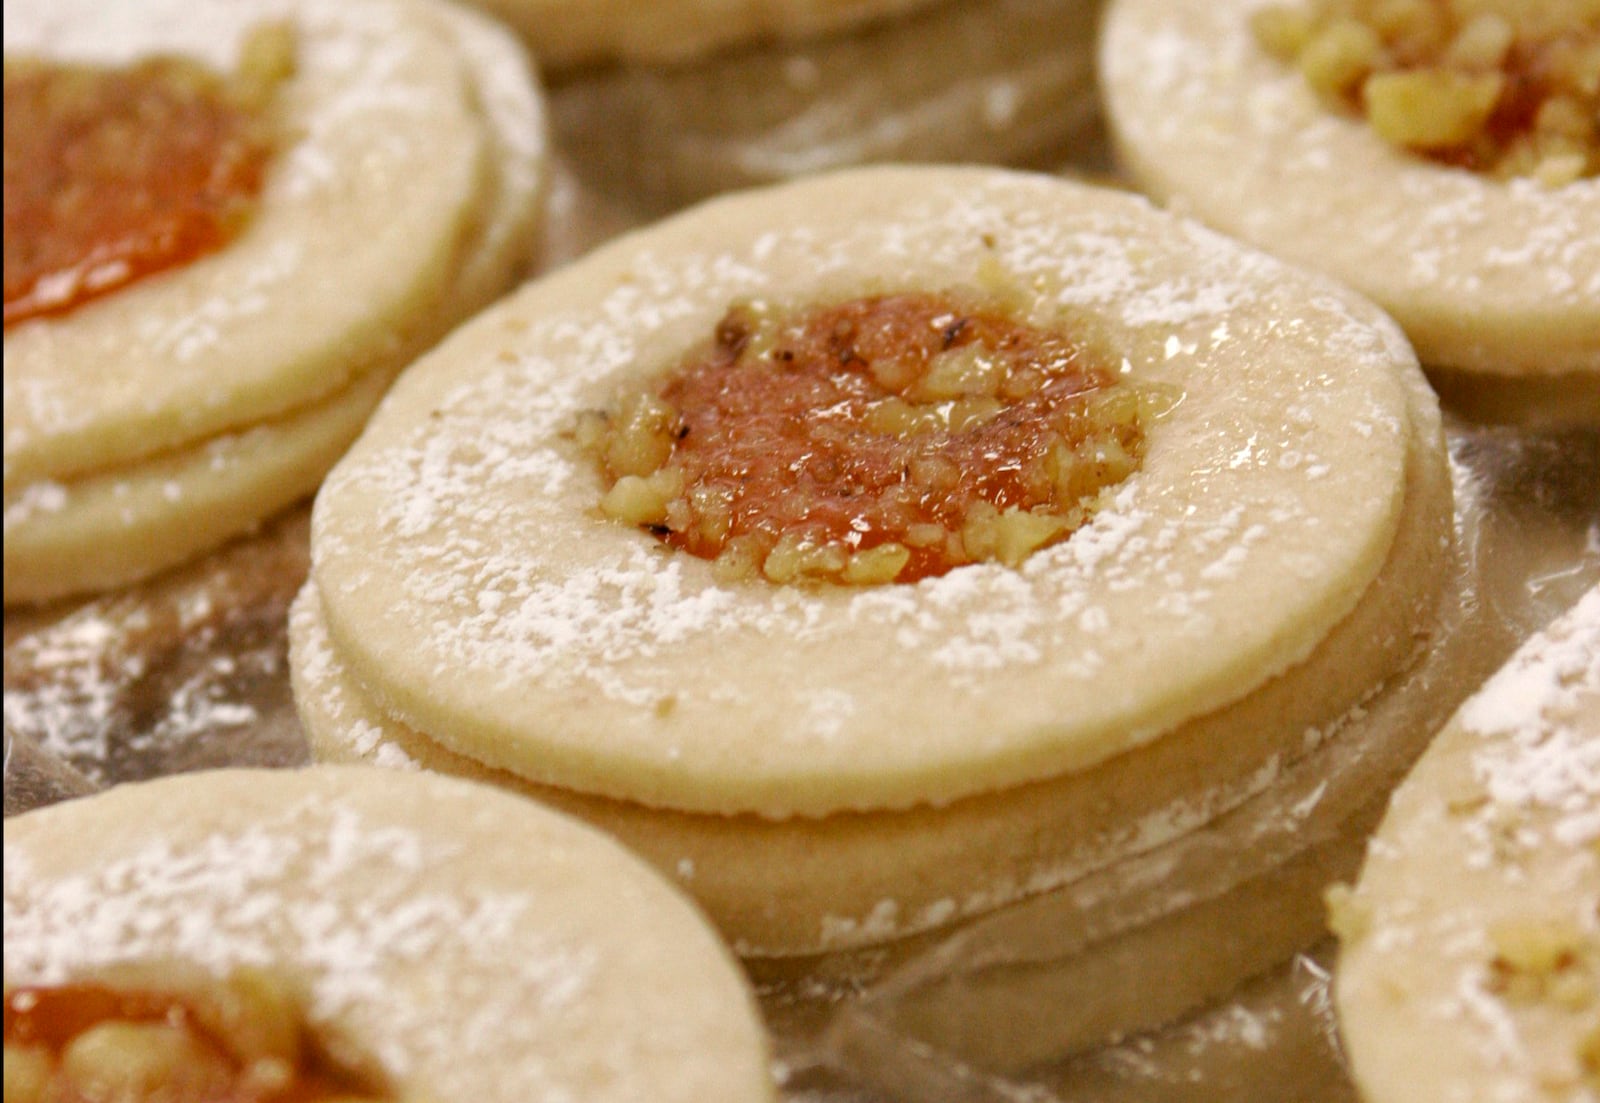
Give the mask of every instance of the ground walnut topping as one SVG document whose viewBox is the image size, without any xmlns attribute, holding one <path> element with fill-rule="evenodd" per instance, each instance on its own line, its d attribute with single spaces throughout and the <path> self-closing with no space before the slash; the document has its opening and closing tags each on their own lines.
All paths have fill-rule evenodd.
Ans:
<svg viewBox="0 0 1600 1103">
<path fill-rule="evenodd" d="M 578 440 L 598 457 L 608 486 L 599 508 L 613 519 L 646 527 L 672 546 L 715 561 L 719 577 L 862 584 L 914 581 L 982 560 L 1016 565 L 1034 550 L 1065 538 L 1088 519 L 1102 490 L 1134 472 L 1144 455 L 1144 423 L 1156 402 L 1101 365 L 1064 334 L 1018 322 L 995 309 L 971 309 L 954 294 L 879 295 L 791 313 L 760 303 L 737 303 L 716 326 L 714 337 L 649 386 L 627 395 L 611 411 L 586 413 L 577 427 Z"/>
<path fill-rule="evenodd" d="M 1600 174 L 1600 0 L 1308 0 L 1257 9 L 1251 24 L 1257 40 L 1270 53 L 1297 66 L 1316 93 L 1335 108 L 1362 114 L 1384 140 L 1436 160 L 1503 178 L 1531 176 L 1553 186 Z"/>
<path fill-rule="evenodd" d="M 152 57 L 123 68 L 7 57 L 4 69 L 4 322 L 8 325 L 34 317 L 60 313 L 149 274 L 174 267 L 222 247 L 243 227 L 259 196 L 273 143 L 273 128 L 267 109 L 272 90 L 293 71 L 294 42 L 287 25 L 260 26 L 246 39 L 236 72 L 223 76 L 188 58 Z"/>
<path fill-rule="evenodd" d="M 313 1045 L 291 986 L 274 972 L 245 967 L 220 980 L 196 971 L 150 966 L 129 966 L 92 981 L 7 990 L 4 1013 L 4 1098 L 7 1103 L 361 1103 L 393 1098 L 371 1088 L 370 1079 L 335 1066 Z"/>
</svg>

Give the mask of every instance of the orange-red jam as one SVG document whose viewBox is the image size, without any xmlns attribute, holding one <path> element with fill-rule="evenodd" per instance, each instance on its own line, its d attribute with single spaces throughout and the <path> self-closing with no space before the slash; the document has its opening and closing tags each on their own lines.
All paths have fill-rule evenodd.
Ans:
<svg viewBox="0 0 1600 1103">
<path fill-rule="evenodd" d="M 4 321 L 7 326 L 34 317 L 58 314 L 150 274 L 179 266 L 222 247 L 240 231 L 259 197 L 273 143 L 264 105 L 266 90 L 286 72 L 287 50 L 279 30 L 268 47 L 265 31 L 253 36 L 238 76 L 223 77 L 190 60 L 156 56 L 122 68 L 7 58 L 4 74 Z"/>
<path fill-rule="evenodd" d="M 178 992 L 86 982 L 16 988 L 6 993 L 4 1011 L 5 1103 L 53 1103 L 114 1101 L 118 1103 L 352 1103 L 383 1098 L 363 1088 L 353 1076 L 331 1066 L 304 1042 L 298 1014 L 281 988 L 255 971 L 243 971 L 224 980 Z"/>
<path fill-rule="evenodd" d="M 1143 456 L 1140 396 L 1067 334 L 1021 322 L 997 309 L 966 305 L 954 294 L 910 293 L 865 297 L 785 314 L 759 304 L 734 305 L 716 327 L 713 337 L 663 376 L 580 428 L 580 436 L 598 453 L 609 487 L 600 508 L 612 517 L 647 527 L 668 544 L 717 563 L 724 576 L 866 584 L 913 581 L 986 559 L 1015 564 L 1039 547 L 1065 538 L 1085 521 L 1100 490 L 1130 474 Z"/>
</svg>

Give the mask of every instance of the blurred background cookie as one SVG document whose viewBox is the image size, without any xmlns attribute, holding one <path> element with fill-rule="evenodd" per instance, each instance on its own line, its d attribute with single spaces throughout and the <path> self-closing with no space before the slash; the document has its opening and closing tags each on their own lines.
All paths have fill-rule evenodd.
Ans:
<svg viewBox="0 0 1600 1103">
<path fill-rule="evenodd" d="M 526 268 L 539 227 L 544 147 L 542 105 L 520 46 L 484 18 L 451 7 L 398 0 L 221 3 L 155 0 L 106 10 L 99 4 L 20 4 L 7 6 L 5 445 L 5 601 L 35 602 L 130 582 L 214 547 L 309 493 L 358 430 L 396 371 L 460 320 L 500 292 Z"/>
<path fill-rule="evenodd" d="M 1593 421 L 1600 417 L 1600 56 L 1600 10 L 1589 0 L 1537 2 L 1258 3 L 1253 0 L 1117 0 L 1108 10 L 1100 60 L 1106 104 L 1118 154 L 1135 182 L 1162 200 L 1279 255 L 1329 272 L 1373 298 L 1401 323 L 1427 366 L 1470 414 L 1501 420 Z"/>
</svg>

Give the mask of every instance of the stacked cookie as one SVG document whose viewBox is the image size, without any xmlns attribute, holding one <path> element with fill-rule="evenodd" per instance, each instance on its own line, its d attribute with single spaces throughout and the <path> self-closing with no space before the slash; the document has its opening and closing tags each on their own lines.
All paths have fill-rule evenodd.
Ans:
<svg viewBox="0 0 1600 1103">
<path fill-rule="evenodd" d="M 702 6 L 706 35 L 691 42 L 639 35 L 649 18 L 620 21 L 580 57 L 571 57 L 538 21 L 525 23 L 526 37 L 538 55 L 559 58 L 551 92 L 552 123 L 559 145 L 585 184 L 649 214 L 661 214 L 715 193 L 863 163 L 894 162 L 984 163 L 1055 169 L 1089 138 L 1096 109 L 1092 62 L 1097 0 L 945 0 L 901 12 L 884 5 L 818 6 L 814 13 L 852 17 L 851 23 L 776 35 L 764 25 L 733 41 L 740 24 L 715 5 Z M 744 10 L 778 19 L 783 5 L 749 5 Z M 635 4 L 636 15 L 677 6 Z M 497 6 L 509 16 L 521 5 L 503 0 Z M 679 18 L 685 34 L 696 22 Z"/>
<path fill-rule="evenodd" d="M 744 956 L 766 960 L 871 946 L 928 932 L 1106 869 L 1216 819 L 1334 737 L 1345 717 L 1426 645 L 1449 549 L 1450 492 L 1434 403 L 1396 330 L 1361 300 L 1123 196 L 995 170 L 878 169 L 846 173 L 716 202 L 606 248 L 490 311 L 416 366 L 317 499 L 312 576 L 291 617 L 292 672 L 300 714 L 319 757 L 441 769 L 528 792 L 608 828 L 693 892 Z M 729 304 L 758 304 L 779 328 L 817 310 L 898 302 L 931 295 L 952 342 L 993 313 L 1033 332 L 1069 337 L 1143 408 L 1143 458 L 1087 498 L 1082 526 L 1066 539 L 1025 542 L 1049 517 L 1006 510 L 997 530 L 962 528 L 969 549 L 999 531 L 1000 555 L 911 581 L 823 582 L 830 554 L 786 559 L 781 541 L 757 571 L 670 547 L 677 506 L 637 525 L 617 516 L 618 501 L 659 475 L 609 479 L 584 439 L 594 417 L 709 343 L 750 350 L 777 375 L 802 368 L 758 327 L 740 337 Z M 1163 1014 L 1238 980 L 1239 962 L 1190 972 L 1199 987 L 1162 1006 Z M 996 349 L 961 346 L 981 365 Z"/>
<path fill-rule="evenodd" d="M 398 370 L 465 316 L 498 294 L 522 271 L 537 232 L 543 155 L 541 104 L 524 55 L 503 30 L 452 7 L 381 0 L 331 3 L 151 3 L 103 11 L 99 4 L 11 4 L 4 15 L 9 50 L 75 80 L 152 55 L 180 59 L 179 74 L 235 69 L 247 44 L 272 41 L 269 87 L 254 108 L 266 147 L 258 193 L 226 217 L 223 239 L 207 250 L 179 250 L 172 263 L 121 286 L 12 320 L 12 249 L 45 252 L 66 232 L 45 218 L 13 224 L 13 185 L 55 179 L 58 192 L 89 187 L 71 136 L 34 144 L 36 163 L 12 158 L 12 137 L 39 133 L 50 120 L 7 112 L 7 329 L 5 339 L 5 601 L 37 602 L 130 582 L 207 551 L 309 493 L 355 435 Z M 58 272 L 43 271 L 38 280 L 104 282 L 117 266 L 93 259 L 118 244 L 115 225 L 81 238 Z M 111 156 L 97 180 L 111 192 L 141 188 Z"/>
</svg>

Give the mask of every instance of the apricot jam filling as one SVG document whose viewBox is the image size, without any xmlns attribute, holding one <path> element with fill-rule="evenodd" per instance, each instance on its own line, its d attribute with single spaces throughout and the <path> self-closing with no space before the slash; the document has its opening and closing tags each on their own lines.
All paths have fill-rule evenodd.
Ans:
<svg viewBox="0 0 1600 1103">
<path fill-rule="evenodd" d="M 257 203 L 274 141 L 267 109 L 273 88 L 293 70 L 293 42 L 288 27 L 272 24 L 248 35 L 236 73 L 223 76 L 192 60 L 161 55 L 122 68 L 7 57 L 4 68 L 4 324 L 61 313 L 150 274 L 179 266 L 221 248 L 240 231 Z"/>
<path fill-rule="evenodd" d="M 791 313 L 760 303 L 736 303 L 719 322 L 712 338 L 648 385 L 624 396 L 613 409 L 580 417 L 577 438 L 598 457 L 607 488 L 599 507 L 608 517 L 647 528 L 670 546 L 715 562 L 719 578 L 862 585 L 914 581 L 982 560 L 1015 565 L 1036 549 L 1065 539 L 1087 520 L 1101 491 L 1133 473 L 1144 454 L 1142 395 L 1066 335 L 1014 320 L 997 309 L 965 306 L 955 294 L 909 293 L 866 297 Z"/>
<path fill-rule="evenodd" d="M 272 972 L 243 968 L 223 979 L 186 976 L 178 986 L 167 985 L 162 970 L 132 968 L 119 979 L 11 989 L 6 993 L 4 1015 L 4 1097 L 7 1103 L 355 1103 L 391 1098 L 373 1091 L 363 1078 L 334 1066 L 310 1044 L 300 1010 L 287 984 Z"/>
<path fill-rule="evenodd" d="M 1257 40 L 1269 53 L 1297 66 L 1317 95 L 1336 109 L 1364 116 L 1375 132 L 1390 143 L 1429 158 L 1503 179 L 1524 175 L 1554 186 L 1600 174 L 1600 0 L 1312 0 L 1271 5 L 1254 13 L 1252 27 Z"/>
</svg>

